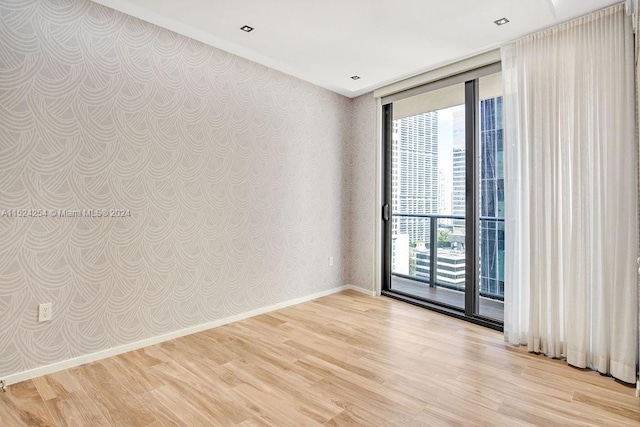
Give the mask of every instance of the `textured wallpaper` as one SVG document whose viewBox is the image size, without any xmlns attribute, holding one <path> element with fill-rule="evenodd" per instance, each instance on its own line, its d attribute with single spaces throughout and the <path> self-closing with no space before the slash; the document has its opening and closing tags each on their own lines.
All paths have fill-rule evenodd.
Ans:
<svg viewBox="0 0 640 427">
<path fill-rule="evenodd" d="M 340 286 L 351 273 L 341 263 L 345 256 L 352 263 L 354 284 L 370 286 L 372 261 L 356 247 L 371 244 L 371 219 L 366 215 L 343 226 L 350 214 L 371 209 L 373 155 L 367 153 L 372 123 L 371 97 L 356 100 L 355 126 L 363 132 L 352 145 L 351 100 L 331 92 L 85 0 L 0 0 L 0 343 L 0 377 Z M 37 304 L 53 302 L 53 321 L 37 323 Z M 345 190 L 345 168 L 353 168 L 354 190 Z M 342 199 L 347 195 L 353 199 L 352 213 Z M 327 257 L 335 256 L 335 265 L 330 268 Z"/>
<path fill-rule="evenodd" d="M 376 101 L 371 94 L 366 94 L 352 100 L 352 135 L 348 149 L 348 155 L 344 157 L 347 164 L 345 171 L 345 196 L 347 216 L 345 222 L 349 230 L 346 240 L 346 263 L 348 271 L 344 282 L 369 290 L 373 292 L 375 283 L 375 217 L 379 210 L 376 205 Z"/>
</svg>

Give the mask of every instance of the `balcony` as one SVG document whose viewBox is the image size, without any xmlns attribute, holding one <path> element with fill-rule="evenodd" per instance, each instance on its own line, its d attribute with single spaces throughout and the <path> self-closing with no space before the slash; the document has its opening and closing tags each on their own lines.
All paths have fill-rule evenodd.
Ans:
<svg viewBox="0 0 640 427">
<path fill-rule="evenodd" d="M 463 308 L 465 303 L 465 296 L 464 291 L 456 290 L 440 286 L 431 287 L 427 284 L 403 277 L 392 275 L 392 288 L 394 291 L 432 301 L 442 304 L 459 308 Z M 503 300 L 492 299 L 480 296 L 478 315 L 479 315 L 504 322 Z"/>
<path fill-rule="evenodd" d="M 464 217 L 455 215 L 417 214 L 392 214 L 393 230 L 398 230 L 392 237 L 392 273 L 391 290 L 434 302 L 461 310 L 465 308 L 466 262 Z M 479 262 L 477 275 L 478 281 L 478 315 L 503 322 L 504 280 L 504 217 L 481 217 L 479 227 L 478 252 Z"/>
</svg>

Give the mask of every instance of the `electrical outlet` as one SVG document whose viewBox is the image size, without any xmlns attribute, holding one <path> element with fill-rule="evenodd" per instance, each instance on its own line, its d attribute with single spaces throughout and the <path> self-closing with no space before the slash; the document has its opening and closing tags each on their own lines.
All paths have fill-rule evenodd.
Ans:
<svg viewBox="0 0 640 427">
<path fill-rule="evenodd" d="M 329 265 L 330 267 L 334 265 L 334 258 L 335 257 L 331 256 L 329 258 Z"/>
<path fill-rule="evenodd" d="M 43 322 L 51 320 L 52 316 L 52 303 L 48 302 L 50 303 L 45 303 L 39 304 L 39 315 L 38 320 L 39 322 Z"/>
</svg>

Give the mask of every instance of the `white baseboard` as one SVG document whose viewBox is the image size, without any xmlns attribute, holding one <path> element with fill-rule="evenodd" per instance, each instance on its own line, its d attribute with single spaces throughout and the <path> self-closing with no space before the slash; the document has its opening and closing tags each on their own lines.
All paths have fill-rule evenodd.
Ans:
<svg viewBox="0 0 640 427">
<path fill-rule="evenodd" d="M 344 286 L 346 287 L 344 288 L 355 291 L 371 296 L 376 296 L 376 292 L 373 290 L 367 289 L 353 285 L 349 284 L 348 284 Z"/>
<path fill-rule="evenodd" d="M 4 381 L 4 385 L 9 385 L 74 367 L 138 349 L 146 347 L 184 336 L 192 334 L 273 311 L 350 289 L 369 294 L 366 290 L 349 285 L 345 285 L 306 296 L 271 305 L 247 312 L 224 318 L 197 325 L 130 343 L 81 356 L 10 375 L 0 379 Z"/>
</svg>

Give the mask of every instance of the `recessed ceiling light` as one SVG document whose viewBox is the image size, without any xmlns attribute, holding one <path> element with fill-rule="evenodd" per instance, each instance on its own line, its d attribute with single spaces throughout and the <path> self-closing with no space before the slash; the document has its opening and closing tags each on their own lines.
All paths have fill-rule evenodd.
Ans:
<svg viewBox="0 0 640 427">
<path fill-rule="evenodd" d="M 352 78 L 350 79 L 355 80 L 359 80 L 360 78 L 359 76 L 355 75 L 350 77 Z"/>
<path fill-rule="evenodd" d="M 242 27 L 241 26 L 241 30 L 247 32 L 247 33 L 253 31 L 254 29 L 253 27 L 246 25 Z"/>
<path fill-rule="evenodd" d="M 496 25 L 501 26 L 510 22 L 507 18 L 502 18 L 495 21 L 494 22 Z"/>
</svg>

